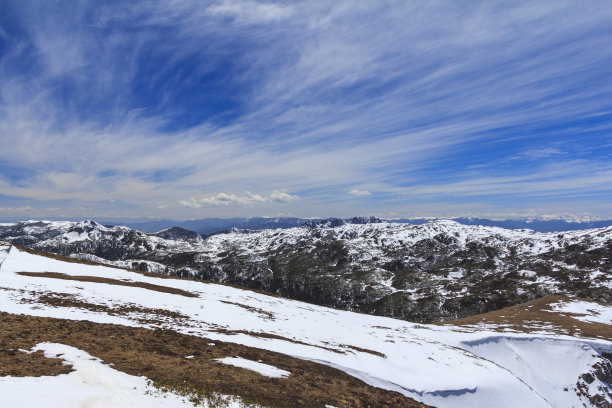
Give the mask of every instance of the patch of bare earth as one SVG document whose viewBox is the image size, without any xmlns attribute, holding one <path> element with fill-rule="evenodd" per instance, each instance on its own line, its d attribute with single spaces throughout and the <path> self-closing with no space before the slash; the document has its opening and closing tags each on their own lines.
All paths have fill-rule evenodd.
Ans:
<svg viewBox="0 0 612 408">
<path fill-rule="evenodd" d="M 147 308 L 129 303 L 114 307 L 110 307 L 106 305 L 90 303 L 78 298 L 75 294 L 56 292 L 30 292 L 31 298 L 22 298 L 21 303 L 35 303 L 42 304 L 54 307 L 63 307 L 74 308 L 103 313 L 113 316 L 124 316 L 137 314 L 144 317 L 135 319 L 142 323 L 161 324 L 169 320 L 174 321 L 180 320 L 184 321 L 190 318 L 179 312 L 165 309 L 155 308 Z"/>
<path fill-rule="evenodd" d="M 89 322 L 47 318 L 0 313 L 0 375 L 38 376 L 43 375 L 55 375 L 71 371 L 70 367 L 61 365 L 61 360 L 47 359 L 40 353 L 24 354 L 17 349 L 28 350 L 40 342 L 56 342 L 76 347 L 102 359 L 106 364 L 112 363 L 114 368 L 132 375 L 145 376 L 157 383 L 204 392 L 214 392 L 240 396 L 251 402 L 272 407 L 310 407 L 323 408 L 326 404 L 338 407 L 426 407 L 421 404 L 398 393 L 373 387 L 339 370 L 320 364 L 294 358 L 278 353 L 245 346 L 181 334 L 168 330 L 153 330 Z M 215 362 L 215 359 L 236 356 L 265 363 L 290 372 L 291 376 L 284 378 L 269 378 L 252 371 Z"/>
<path fill-rule="evenodd" d="M 304 342 L 294 339 L 289 338 L 275 334 L 262 332 L 257 332 L 245 330 L 233 330 L 222 328 L 214 329 L 208 331 L 228 335 L 237 335 L 242 334 L 254 337 L 281 340 L 296 344 L 308 346 L 315 347 L 336 353 L 341 354 L 346 354 L 342 351 L 334 348 L 317 345 Z"/>
<path fill-rule="evenodd" d="M 373 350 L 359 347 L 351 345 L 340 345 L 342 346 L 356 351 L 370 354 L 383 358 L 387 358 L 387 356 L 383 353 Z"/>
<path fill-rule="evenodd" d="M 460 319 L 438 323 L 442 325 L 467 326 L 484 325 L 488 329 L 502 331 L 532 332 L 545 330 L 551 332 L 573 336 L 604 339 L 612 341 L 612 325 L 578 320 L 579 315 L 554 311 L 552 305 L 559 302 L 570 302 L 574 300 L 582 300 L 609 306 L 612 305 L 579 298 L 571 298 L 564 296 L 549 296 L 491 312 Z"/>
<path fill-rule="evenodd" d="M 229 304 L 242 308 L 250 312 L 258 314 L 259 316 L 265 320 L 275 320 L 275 315 L 272 313 L 268 311 L 263 310 L 263 309 L 235 302 L 221 300 L 222 303 Z"/>
</svg>

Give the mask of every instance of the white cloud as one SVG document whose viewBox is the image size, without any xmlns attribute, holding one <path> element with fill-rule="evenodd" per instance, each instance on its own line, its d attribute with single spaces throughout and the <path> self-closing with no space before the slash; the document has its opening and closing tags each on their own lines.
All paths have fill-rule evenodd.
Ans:
<svg viewBox="0 0 612 408">
<path fill-rule="evenodd" d="M 264 3 L 253 1 L 225 1 L 221 4 L 216 4 L 211 6 L 206 10 L 209 14 L 213 15 L 230 16 L 236 18 L 238 21 L 248 23 L 267 23 L 282 20 L 292 15 L 293 11 L 290 7 L 280 5 L 273 3 Z"/>
<path fill-rule="evenodd" d="M 283 192 L 277 191 L 273 191 L 268 198 L 269 198 L 270 201 L 281 203 L 287 203 L 298 200 L 299 196 L 295 195 L 291 195 Z"/>
<path fill-rule="evenodd" d="M 278 191 L 274 191 L 267 196 L 262 196 L 257 194 L 253 194 L 249 192 L 241 196 L 234 194 L 219 193 L 213 196 L 206 196 L 197 198 L 193 197 L 187 200 L 182 200 L 178 202 L 183 206 L 189 208 L 199 208 L 207 206 L 214 207 L 242 206 L 266 203 L 288 203 L 299 199 L 298 195 L 292 195 Z"/>
<path fill-rule="evenodd" d="M 349 190 L 349 194 L 357 196 L 368 196 L 372 194 L 369 191 L 365 190 L 354 189 L 350 191 Z"/>
</svg>

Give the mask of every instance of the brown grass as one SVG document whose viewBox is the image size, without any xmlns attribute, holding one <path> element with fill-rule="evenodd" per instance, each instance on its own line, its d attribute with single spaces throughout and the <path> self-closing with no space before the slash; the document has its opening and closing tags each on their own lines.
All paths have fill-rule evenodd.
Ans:
<svg viewBox="0 0 612 408">
<path fill-rule="evenodd" d="M 137 287 L 164 293 L 169 293 L 189 297 L 198 297 L 198 294 L 179 289 L 142 282 L 133 282 L 114 279 L 110 278 L 97 277 L 82 275 L 84 276 L 77 275 L 77 276 L 54 272 L 17 272 L 17 274 L 25 276 L 49 278 L 75 281 L 99 283 L 120 286 Z"/>
<path fill-rule="evenodd" d="M 110 307 L 105 305 L 89 303 L 79 299 L 74 294 L 55 292 L 30 292 L 37 297 L 30 299 L 22 299 L 22 302 L 29 303 L 39 303 L 48 305 L 54 307 L 67 307 L 78 308 L 91 311 L 105 313 L 109 315 L 119 315 L 123 316 L 135 313 L 149 316 L 143 319 L 137 319 L 142 323 L 149 323 L 156 324 L 163 323 L 159 321 L 165 318 L 175 320 L 185 320 L 189 318 L 188 316 L 178 312 L 165 309 L 155 308 L 145 308 L 132 304 L 122 305 L 118 307 Z"/>
<path fill-rule="evenodd" d="M 263 310 L 263 309 L 235 302 L 221 300 L 222 303 L 234 305 L 244 309 L 250 312 L 258 314 L 263 318 L 267 320 L 275 320 L 275 315 L 271 312 Z"/>
<path fill-rule="evenodd" d="M 0 375 L 14 375 L 29 376 L 54 375 L 69 371 L 70 367 L 60 365 L 59 360 L 46 359 L 39 353 L 27 354 L 18 352 L 17 349 L 29 349 L 41 342 L 56 342 L 76 347 L 102 359 L 107 364 L 112 363 L 114 368 L 132 375 L 145 376 L 157 383 L 174 385 L 184 388 L 240 396 L 252 402 L 271 407 L 305 407 L 322 408 L 327 404 L 339 407 L 379 407 L 383 408 L 426 407 L 398 393 L 373 387 L 339 370 L 323 365 L 256 348 L 180 334 L 169 330 L 152 330 L 114 325 L 0 313 Z M 268 378 L 252 371 L 218 363 L 214 359 L 236 356 L 272 365 L 292 373 L 288 378 Z M 189 355 L 194 355 L 193 359 L 185 359 Z"/>
<path fill-rule="evenodd" d="M 343 351 L 336 349 L 308 343 L 274 334 L 270 333 L 249 331 L 247 330 L 232 330 L 219 328 L 208 331 L 229 335 L 233 335 L 244 334 L 253 337 L 265 338 L 270 339 L 276 339 L 302 345 L 314 347 L 340 354 L 345 354 Z"/>
<path fill-rule="evenodd" d="M 513 330 L 523 332 L 531 332 L 543 330 L 543 326 L 552 326 L 552 331 L 573 336 L 596 338 L 612 340 L 612 325 L 586 322 L 573 318 L 571 313 L 561 313 L 553 311 L 551 305 L 560 301 L 583 300 L 589 302 L 610 306 L 612 305 L 586 299 L 572 298 L 565 296 L 549 296 L 495 311 L 456 320 L 443 322 L 437 324 L 444 325 L 469 326 L 481 324 L 498 331 Z"/>
<path fill-rule="evenodd" d="M 388 357 L 383 353 L 373 350 L 359 347 L 350 345 L 341 345 L 341 346 L 352 349 L 359 352 L 362 352 L 374 355 L 379 357 L 386 358 Z"/>
<path fill-rule="evenodd" d="M 68 373 L 73 371 L 71 366 L 63 364 L 62 360 L 48 358 L 44 357 L 43 352 L 39 351 L 32 353 L 26 353 L 19 351 L 16 344 L 5 340 L 3 333 L 0 336 L 0 377 L 9 376 L 16 377 L 52 375 L 53 376 Z"/>
</svg>

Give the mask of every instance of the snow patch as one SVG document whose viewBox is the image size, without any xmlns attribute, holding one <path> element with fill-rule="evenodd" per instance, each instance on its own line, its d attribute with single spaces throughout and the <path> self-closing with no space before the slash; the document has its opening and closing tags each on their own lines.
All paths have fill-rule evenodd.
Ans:
<svg viewBox="0 0 612 408">
<path fill-rule="evenodd" d="M 239 357 L 224 357 L 226 358 L 216 359 L 214 360 L 224 364 L 247 369 L 253 371 L 257 372 L 262 375 L 267 377 L 274 378 L 282 378 L 289 377 L 291 373 L 273 366 L 259 362 L 257 362 Z"/>
<path fill-rule="evenodd" d="M 193 405 L 180 396 L 170 393 L 159 396 L 151 393 L 156 390 L 147 385 L 147 379 L 126 374 L 103 364 L 100 359 L 93 357 L 86 352 L 73 347 L 57 343 L 40 343 L 31 351 L 43 351 L 47 358 L 60 358 L 73 367 L 75 371 L 57 376 L 29 377 L 0 377 L 0 395 L 2 395 L 2 406 L 16 408 L 44 407 L 48 408 L 115 407 L 162 407 L 166 408 L 183 407 L 193 407 Z"/>
<path fill-rule="evenodd" d="M 551 305 L 553 310 L 560 313 L 567 313 L 574 314 L 572 318 L 585 322 L 600 323 L 610 325 L 612 325 L 612 307 L 597 304 L 597 303 L 581 301 L 573 301 L 569 302 L 561 302 Z"/>
</svg>

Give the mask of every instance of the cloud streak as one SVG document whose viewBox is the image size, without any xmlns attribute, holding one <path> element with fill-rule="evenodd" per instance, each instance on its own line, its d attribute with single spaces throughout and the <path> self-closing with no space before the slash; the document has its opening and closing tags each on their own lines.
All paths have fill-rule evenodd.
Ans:
<svg viewBox="0 0 612 408">
<path fill-rule="evenodd" d="M 369 196 L 372 194 L 367 190 L 365 190 L 353 189 L 349 191 L 349 194 L 357 196 Z"/>
</svg>

